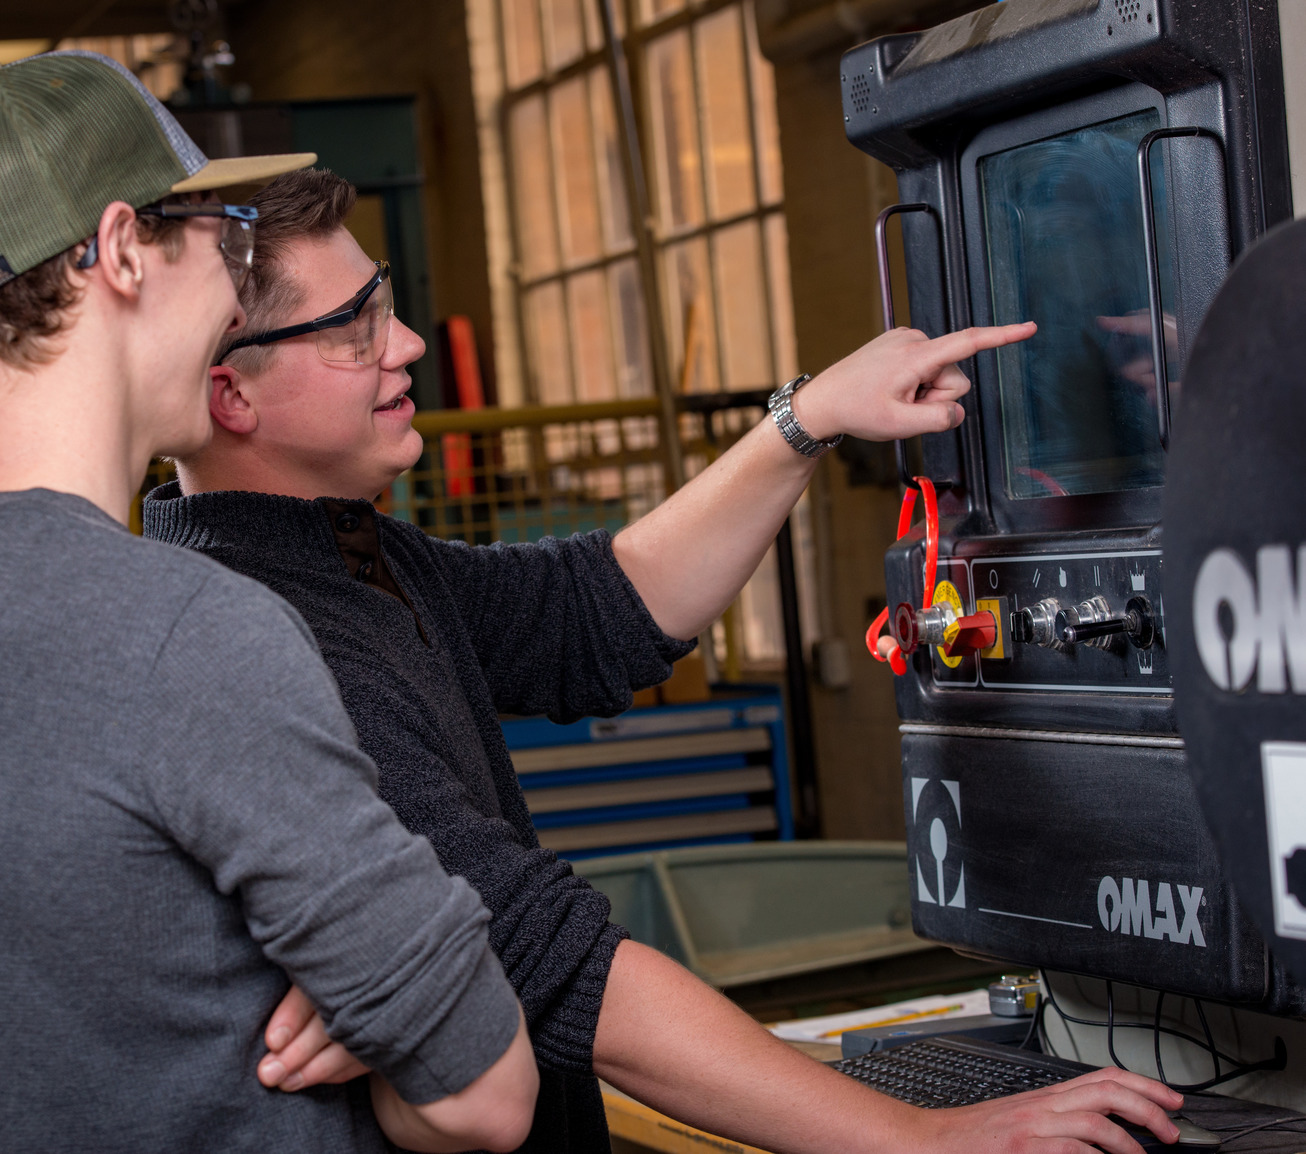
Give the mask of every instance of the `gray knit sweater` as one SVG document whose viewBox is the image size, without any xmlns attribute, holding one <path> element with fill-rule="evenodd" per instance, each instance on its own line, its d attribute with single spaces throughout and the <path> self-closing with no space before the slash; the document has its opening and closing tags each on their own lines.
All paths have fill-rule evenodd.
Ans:
<svg viewBox="0 0 1306 1154">
<path fill-rule="evenodd" d="M 442 872 L 427 842 L 406 832 L 375 793 L 375 768 L 359 751 L 337 692 L 302 621 L 268 590 L 205 559 L 139 539 L 80 497 L 36 490 L 0 494 L 0 998 L 0 1148 L 8 1154 L 183 1152 L 313 1154 L 383 1150 L 364 1081 L 292 1094 L 262 1088 L 255 1077 L 266 1021 L 293 978 L 313 999 L 333 1036 L 381 1072 L 411 1101 L 429 1101 L 466 1085 L 502 1054 L 517 1027 L 517 1005 L 486 942 L 487 916 L 469 885 Z"/>
<path fill-rule="evenodd" d="M 471 881 L 491 912 L 490 941 L 523 1005 L 543 1077 L 535 1128 L 525 1149 L 559 1153 L 607 1149 L 606 1127 L 591 1067 L 593 1038 L 611 957 L 624 932 L 608 923 L 609 902 L 551 852 L 540 848 L 498 724 L 498 713 L 545 714 L 562 723 L 587 715 L 612 715 L 630 707 L 632 690 L 666 679 L 671 662 L 692 648 L 659 630 L 613 556 L 606 531 L 530 545 L 475 547 L 431 538 L 415 526 L 375 513 L 370 504 L 226 492 L 183 497 L 174 484 L 152 492 L 143 509 L 146 535 L 195 549 L 267 584 L 295 607 L 313 630 L 365 748 L 378 764 L 381 794 L 409 829 L 429 837 L 446 869 Z"/>
</svg>

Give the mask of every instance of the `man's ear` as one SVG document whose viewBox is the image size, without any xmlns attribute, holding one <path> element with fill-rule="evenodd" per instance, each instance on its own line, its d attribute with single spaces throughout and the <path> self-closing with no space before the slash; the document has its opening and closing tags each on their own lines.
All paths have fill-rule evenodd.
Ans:
<svg viewBox="0 0 1306 1154">
<path fill-rule="evenodd" d="M 239 371 L 231 366 L 220 364 L 210 368 L 211 385 L 210 410 L 213 421 L 221 428 L 236 435 L 248 435 L 256 429 L 258 424 L 257 414 L 244 386 L 244 381 Z"/>
<path fill-rule="evenodd" d="M 144 273 L 144 262 L 141 243 L 137 235 L 135 211 L 123 201 L 116 201 L 107 206 L 102 215 L 97 233 L 98 256 L 97 262 L 101 277 L 112 291 L 134 300 L 138 296 Z"/>
</svg>

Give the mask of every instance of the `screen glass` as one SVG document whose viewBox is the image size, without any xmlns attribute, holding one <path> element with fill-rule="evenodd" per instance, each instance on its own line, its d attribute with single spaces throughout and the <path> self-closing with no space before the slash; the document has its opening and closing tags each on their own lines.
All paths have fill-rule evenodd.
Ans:
<svg viewBox="0 0 1306 1154">
<path fill-rule="evenodd" d="M 1161 125 L 1158 112 L 1149 110 L 985 156 L 978 161 L 994 324 L 1036 320 L 1037 336 L 997 353 L 1007 495 L 1017 499 L 1111 492 L 1161 485 L 1164 459 L 1158 433 L 1157 398 L 1152 361 L 1142 206 L 1136 154 L 1142 136 Z M 1172 276 L 1162 152 L 1161 145 L 1153 149 L 1153 183 L 1164 312 L 1171 315 Z"/>
</svg>

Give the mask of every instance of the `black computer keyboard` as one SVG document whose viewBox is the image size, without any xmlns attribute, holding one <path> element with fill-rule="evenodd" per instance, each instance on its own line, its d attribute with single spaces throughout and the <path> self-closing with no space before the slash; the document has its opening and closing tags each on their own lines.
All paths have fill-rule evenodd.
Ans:
<svg viewBox="0 0 1306 1154">
<path fill-rule="evenodd" d="M 938 1108 L 968 1105 L 1065 1081 L 1087 1071 L 1090 1067 L 1006 1046 L 949 1036 L 923 1039 L 833 1063 L 834 1068 L 883 1093 L 916 1106 Z"/>
</svg>

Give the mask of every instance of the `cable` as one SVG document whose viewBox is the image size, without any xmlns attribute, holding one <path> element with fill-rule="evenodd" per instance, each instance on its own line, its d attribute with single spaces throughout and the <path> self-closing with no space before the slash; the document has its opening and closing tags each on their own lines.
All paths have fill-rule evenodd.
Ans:
<svg viewBox="0 0 1306 1154">
<path fill-rule="evenodd" d="M 1168 1085 L 1164 1072 L 1161 1053 L 1161 1011 L 1165 996 L 1165 991 L 1158 991 L 1154 1014 L 1154 1026 L 1153 1033 L 1155 1061 L 1158 1075 L 1158 1080 Z"/>
<path fill-rule="evenodd" d="M 1114 1046 L 1114 1009 L 1113 986 L 1111 981 L 1107 979 L 1106 984 L 1107 1010 L 1107 1040 L 1108 1052 L 1114 1065 L 1123 1070 L 1128 1069 L 1116 1054 Z"/>
<path fill-rule="evenodd" d="M 1218 1081 L 1221 1076 L 1219 1054 L 1215 1045 L 1213 1035 L 1206 1016 L 1203 1004 L 1200 999 L 1194 998 L 1194 1004 L 1207 1042 L 1207 1046 L 1212 1058 L 1214 1069 L 1214 1078 Z"/>
<path fill-rule="evenodd" d="M 1252 1072 L 1283 1070 L 1287 1064 L 1287 1049 L 1281 1037 L 1276 1037 L 1273 1057 L 1253 1063 L 1245 1063 L 1220 1051 L 1216 1046 L 1199 999 L 1193 998 L 1206 1032 L 1206 1043 L 1186 1032 L 1159 1025 L 1159 1008 L 1151 1025 L 1144 1022 L 1115 1022 L 1113 987 L 1111 981 L 1106 981 L 1108 1018 L 1106 1022 L 1084 1019 L 1066 1013 L 1056 1001 L 1045 972 L 1041 970 L 1040 974 L 1047 993 L 1047 1001 L 1063 1021 L 1107 1030 L 1108 1051 L 1114 1064 L 1121 1069 L 1127 1070 L 1114 1051 L 1114 1031 L 1116 1027 L 1150 1029 L 1154 1031 L 1154 1046 L 1158 1059 L 1158 1078 L 1168 1087 L 1181 1093 L 1197 1093 Z M 1159 1060 L 1159 1034 L 1167 1034 L 1209 1051 L 1216 1062 L 1217 1076 L 1202 1082 L 1189 1084 L 1171 1083 L 1165 1079 Z M 1228 1063 L 1234 1068 L 1224 1074 L 1219 1073 L 1218 1059 Z M 1158 996 L 1164 998 L 1164 992 L 1158 991 Z"/>
<path fill-rule="evenodd" d="M 1048 1000 L 1052 1008 L 1064 1021 L 1095 1028 L 1106 1028 L 1109 1023 L 1076 1017 L 1064 1011 L 1056 1001 L 1044 974 L 1044 983 L 1048 990 Z M 1175 1037 L 1201 1047 L 1202 1042 L 1188 1033 L 1169 1027 L 1161 1026 L 1160 1033 Z M 1116 1024 L 1118 1028 L 1153 1029 L 1156 1028 L 1143 1022 L 1134 1022 L 1125 1021 Z M 1238 1064 L 1239 1060 L 1219 1051 L 1221 1059 L 1232 1064 Z"/>
<path fill-rule="evenodd" d="M 937 498 L 935 486 L 927 477 L 919 476 L 914 478 L 918 484 L 922 493 L 925 517 L 925 543 L 926 547 L 924 581 L 923 606 L 927 608 L 933 604 L 936 580 L 940 532 Z"/>
<path fill-rule="evenodd" d="M 925 516 L 925 557 L 923 607 L 928 609 L 933 603 L 937 571 L 940 532 L 936 488 L 926 476 L 914 477 L 916 487 L 909 487 L 905 492 L 899 516 L 897 539 L 902 539 L 909 532 L 917 491 L 922 494 Z M 905 655 L 900 648 L 895 647 L 887 659 L 878 652 L 878 641 L 889 616 L 889 607 L 886 603 L 885 608 L 878 614 L 867 630 L 865 642 L 872 657 L 881 662 L 887 661 L 897 676 L 905 675 L 908 668 Z"/>
<path fill-rule="evenodd" d="M 1281 1071 L 1287 1067 L 1287 1054 L 1286 1047 L 1281 1037 L 1276 1037 L 1274 1057 L 1254 1063 L 1246 1063 L 1238 1065 L 1232 1070 L 1224 1074 L 1199 1083 L 1188 1085 L 1167 1083 L 1170 1088 L 1182 1093 L 1197 1093 L 1235 1079 L 1249 1073 L 1261 1071 Z"/>
<path fill-rule="evenodd" d="M 1032 1049 L 1030 1042 L 1035 1039 L 1041 1028 L 1042 1019 L 1046 1006 L 1046 1001 L 1040 993 L 1027 1033 L 1017 1049 L 1024 1050 Z"/>
<path fill-rule="evenodd" d="M 1224 1142 L 1232 1142 L 1253 1133 L 1269 1130 L 1279 1130 L 1286 1133 L 1303 1133 L 1303 1131 L 1284 1125 L 1288 1123 L 1306 1122 L 1306 1115 L 1297 1114 L 1281 1118 L 1273 1119 L 1249 1127 L 1231 1126 L 1224 1126 L 1206 1127 L 1214 1133 L 1220 1133 Z"/>
</svg>

